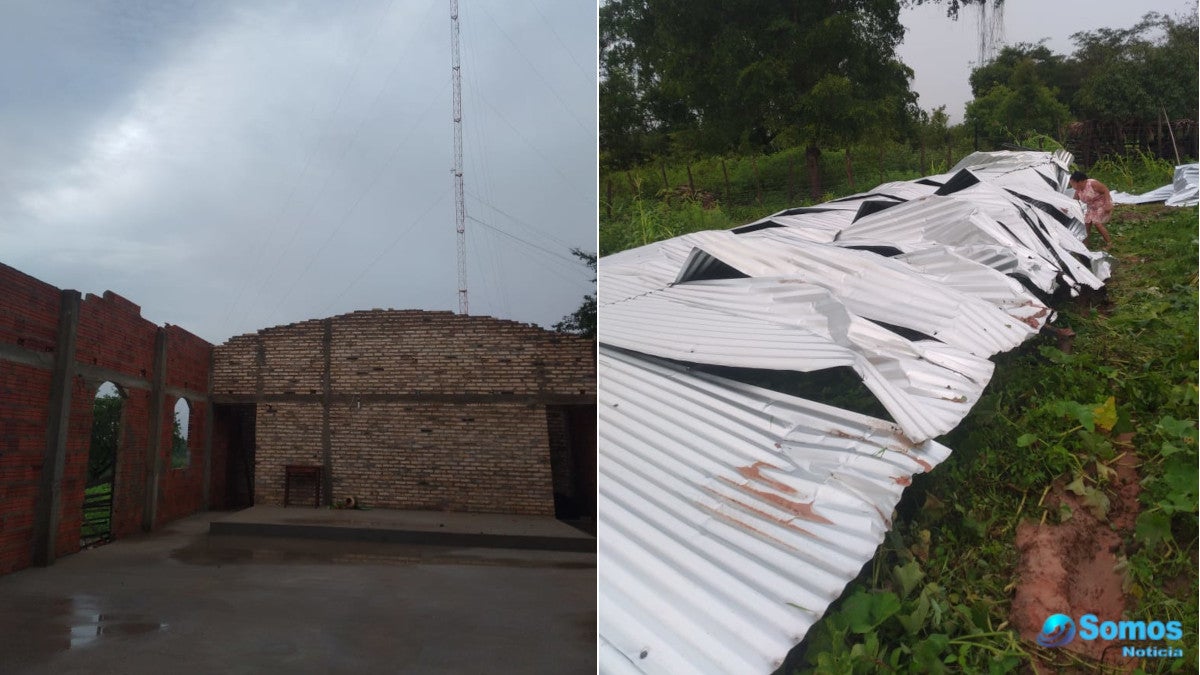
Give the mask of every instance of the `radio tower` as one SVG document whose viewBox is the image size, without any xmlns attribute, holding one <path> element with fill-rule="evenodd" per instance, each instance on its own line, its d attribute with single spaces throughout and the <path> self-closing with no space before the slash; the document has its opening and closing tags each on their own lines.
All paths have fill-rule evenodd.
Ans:
<svg viewBox="0 0 1200 675">
<path fill-rule="evenodd" d="M 465 206 L 463 176 L 462 135 L 461 69 L 459 49 L 459 33 L 458 0 L 450 0 L 451 11 L 452 60 L 454 149 L 454 164 L 453 168 L 456 218 L 457 248 L 458 308 L 458 312 L 463 315 L 468 314 L 468 301 L 466 271 Z"/>
</svg>

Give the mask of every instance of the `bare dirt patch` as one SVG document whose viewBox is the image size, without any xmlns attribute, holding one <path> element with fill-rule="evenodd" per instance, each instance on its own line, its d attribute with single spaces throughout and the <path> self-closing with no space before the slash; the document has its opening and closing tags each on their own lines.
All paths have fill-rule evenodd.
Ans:
<svg viewBox="0 0 1200 675">
<path fill-rule="evenodd" d="M 1077 619 L 1083 614 L 1094 614 L 1102 620 L 1119 620 L 1126 609 L 1124 578 L 1120 564 L 1123 559 L 1123 539 L 1132 531 L 1139 509 L 1136 455 L 1130 449 L 1110 465 L 1115 471 L 1104 490 L 1109 502 L 1106 513 L 1097 513 L 1096 505 L 1067 489 L 1067 479 L 1061 479 L 1052 487 L 1044 502 L 1050 511 L 1071 514 L 1058 524 L 1028 521 L 1017 526 L 1016 545 L 1022 556 L 1018 567 L 1018 584 L 1011 608 L 1011 622 L 1023 639 L 1034 642 L 1046 618 L 1059 612 Z M 1137 660 L 1122 657 L 1120 644 L 1107 640 L 1086 641 L 1077 639 L 1062 648 L 1103 666 L 1119 671 L 1132 671 Z M 1128 444 L 1129 437 L 1114 439 Z"/>
</svg>

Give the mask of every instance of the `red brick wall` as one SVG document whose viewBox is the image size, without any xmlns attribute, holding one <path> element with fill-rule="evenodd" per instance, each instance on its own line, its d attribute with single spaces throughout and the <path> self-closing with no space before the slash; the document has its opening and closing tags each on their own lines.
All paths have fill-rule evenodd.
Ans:
<svg viewBox="0 0 1200 675">
<path fill-rule="evenodd" d="M 89 295 L 81 299 L 76 333 L 75 376 L 71 378 L 66 448 L 60 492 L 60 517 L 55 527 L 57 557 L 78 551 L 95 392 L 103 380 L 87 368 L 100 368 L 142 383 L 123 387 L 122 438 L 119 445 L 114 486 L 113 535 L 121 537 L 141 530 L 147 477 L 151 402 L 149 384 L 154 378 L 154 350 L 158 327 L 141 317 L 139 306 L 109 291 L 100 296 Z M 34 513 L 45 455 L 52 375 L 49 358 L 40 365 L 24 365 L 0 353 L 0 575 L 31 565 Z M 12 358 L 52 355 L 56 348 L 61 290 L 0 263 L 0 346 L 10 349 Z M 157 525 L 202 509 L 204 428 L 204 400 L 194 401 L 191 432 L 192 466 L 185 470 L 170 470 L 169 455 L 174 398 L 166 395 L 163 410 L 163 469 L 160 480 Z M 201 400 L 207 391 L 212 345 L 176 326 L 167 326 L 167 386 L 195 391 Z"/>
<path fill-rule="evenodd" d="M 255 503 L 282 504 L 285 464 L 323 465 L 325 338 L 328 321 L 330 389 L 329 430 L 333 500 L 354 496 L 367 505 L 388 508 L 539 514 L 554 514 L 546 406 L 560 400 L 595 399 L 595 359 L 593 342 L 516 322 L 442 312 L 374 310 L 273 328 L 234 338 L 214 349 L 213 394 L 257 399 Z"/>
<path fill-rule="evenodd" d="M 50 371 L 0 361 L 0 575 L 31 565 L 34 510 L 38 488 L 38 482 L 46 444 L 47 404 L 49 400 L 51 375 Z M 0 320 L 10 318 L 4 314 L 0 314 Z"/>
</svg>

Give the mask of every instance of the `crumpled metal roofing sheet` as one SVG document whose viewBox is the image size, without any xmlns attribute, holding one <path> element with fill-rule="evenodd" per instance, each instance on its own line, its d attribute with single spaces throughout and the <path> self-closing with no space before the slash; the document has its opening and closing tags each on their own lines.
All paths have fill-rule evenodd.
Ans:
<svg viewBox="0 0 1200 675">
<path fill-rule="evenodd" d="M 856 315 L 917 331 L 972 352 L 985 356 L 1017 346 L 1033 332 L 1028 325 L 1017 322 L 984 302 L 928 280 L 903 263 L 867 251 L 782 239 L 787 234 L 764 230 L 753 235 L 736 236 L 720 231 L 697 232 L 683 237 L 696 247 L 675 282 L 690 280 L 701 266 L 715 259 L 750 277 L 794 277 L 826 288 Z"/>
<path fill-rule="evenodd" d="M 604 308 L 605 345 L 696 364 L 803 372 L 846 366 L 856 371 L 910 439 L 924 439 L 953 430 L 978 399 L 993 370 L 990 361 L 936 341 L 910 341 L 885 328 L 851 314 L 826 289 L 787 278 L 753 278 L 687 283 Z"/>
<path fill-rule="evenodd" d="M 1140 195 L 1134 195 L 1118 191 L 1112 191 L 1112 199 L 1115 204 L 1138 204 L 1162 202 L 1168 206 L 1194 206 L 1200 203 L 1200 164 L 1188 164 L 1175 167 L 1172 183 Z"/>
<path fill-rule="evenodd" d="M 766 673 L 774 670 L 875 551 L 890 524 L 890 514 L 912 474 L 927 471 L 947 457 L 950 450 L 935 442 L 913 444 L 887 422 L 605 347 L 600 348 L 599 438 L 604 454 L 598 468 L 599 502 L 598 544 L 600 671 L 608 673 Z"/>
<path fill-rule="evenodd" d="M 1000 153 L 968 157 L 956 171 L 907 184 L 893 184 L 815 208 L 788 210 L 732 231 L 694 233 L 600 259 L 600 417 L 598 455 L 600 671 L 607 673 L 767 673 L 775 668 L 874 552 L 889 524 L 889 517 L 912 473 L 929 470 L 950 452 L 929 438 L 956 425 L 990 379 L 992 364 L 984 357 L 1020 344 L 1054 316 L 1038 294 L 1103 284 L 1108 258 L 1082 247 L 1079 206 L 1060 195 L 1071 157 L 1061 153 Z M 880 420 L 718 376 L 719 366 L 801 372 L 846 365 L 854 369 L 896 422 Z"/>
</svg>

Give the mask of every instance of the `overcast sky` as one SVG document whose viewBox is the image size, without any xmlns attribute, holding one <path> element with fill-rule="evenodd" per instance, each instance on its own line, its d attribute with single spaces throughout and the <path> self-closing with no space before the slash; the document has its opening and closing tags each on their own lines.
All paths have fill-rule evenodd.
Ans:
<svg viewBox="0 0 1200 675">
<path fill-rule="evenodd" d="M 979 59 L 979 10 L 973 7 L 961 9 L 957 22 L 947 18 L 944 3 L 901 10 L 901 20 L 907 30 L 904 42 L 898 50 L 899 56 L 915 73 L 913 88 L 920 96 L 919 105 L 927 111 L 944 104 L 952 122 L 962 122 L 966 104 L 971 98 L 968 75 Z M 1170 15 L 1196 13 L 1196 0 L 1007 0 L 1002 7 L 1004 44 L 1036 43 L 1045 38 L 1046 44 L 1053 52 L 1069 56 L 1075 48 L 1070 36 L 1075 33 L 1104 28 L 1125 29 L 1134 26 L 1145 13 L 1152 11 Z"/>
<path fill-rule="evenodd" d="M 457 310 L 452 155 L 449 0 L 69 1 L 16 0 L 0 8 L 0 261 L 56 286 L 99 294 L 108 288 L 142 306 L 143 316 L 157 323 L 175 323 L 212 342 L 273 325 L 374 307 Z M 461 0 L 469 311 L 549 326 L 575 309 L 592 288 L 590 271 L 569 254 L 570 247 L 595 248 L 595 4 L 589 0 L 508 2 Z"/>
</svg>

